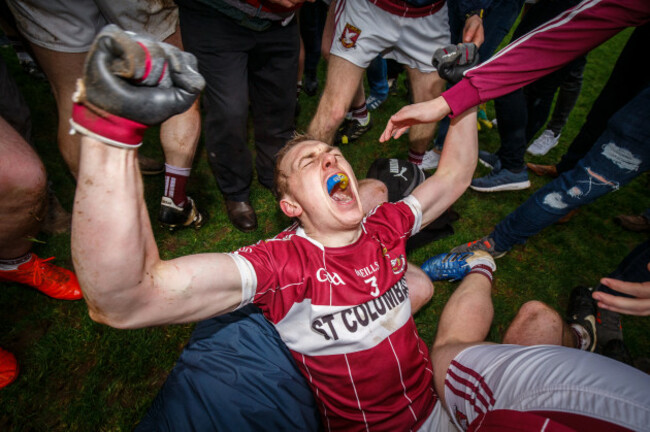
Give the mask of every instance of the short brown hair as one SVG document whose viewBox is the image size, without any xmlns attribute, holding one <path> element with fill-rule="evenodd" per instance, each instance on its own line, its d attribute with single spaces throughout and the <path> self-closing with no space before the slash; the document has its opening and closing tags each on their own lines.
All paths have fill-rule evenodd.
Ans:
<svg viewBox="0 0 650 432">
<path fill-rule="evenodd" d="M 274 190 L 276 198 L 280 200 L 287 191 L 288 187 L 288 173 L 281 171 L 280 167 L 285 157 L 290 150 L 299 144 L 309 141 L 319 141 L 309 134 L 301 133 L 296 133 L 293 138 L 289 141 L 280 149 L 276 155 L 274 178 Z"/>
</svg>

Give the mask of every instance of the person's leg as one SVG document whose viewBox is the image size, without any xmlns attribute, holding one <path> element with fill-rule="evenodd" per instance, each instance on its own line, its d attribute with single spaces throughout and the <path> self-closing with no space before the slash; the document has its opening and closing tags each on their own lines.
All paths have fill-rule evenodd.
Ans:
<svg viewBox="0 0 650 432">
<path fill-rule="evenodd" d="M 526 143 L 530 142 L 547 121 L 552 103 L 556 92 L 569 77 L 572 72 L 576 69 L 583 69 L 586 62 L 586 57 L 580 57 L 559 70 L 552 73 L 536 81 L 525 87 L 527 102 L 528 119 L 526 129 Z M 573 93 L 574 100 L 569 102 L 570 106 L 558 106 L 559 99 L 555 109 L 559 109 L 558 114 L 564 117 L 565 122 L 579 95 L 580 86 L 578 86 L 577 93 Z M 566 103 L 566 98 L 560 102 Z"/>
<path fill-rule="evenodd" d="M 278 26 L 266 31 L 264 35 L 258 38 L 255 48 L 250 52 L 248 67 L 248 83 L 250 91 L 250 99 L 254 123 L 255 145 L 257 151 L 255 163 L 259 182 L 272 191 L 276 153 L 294 136 L 294 122 L 295 98 L 292 93 L 293 84 L 283 77 L 295 75 L 298 65 L 298 25 L 294 22 L 285 27 Z"/>
<path fill-rule="evenodd" d="M 12 259 L 26 255 L 34 244 L 30 239 L 35 237 L 39 230 L 45 211 L 47 183 L 45 169 L 38 156 L 28 143 L 0 116 L 0 170 L 2 174 L 0 178 L 0 193 L 3 198 L 0 207 L 0 259 Z"/>
<path fill-rule="evenodd" d="M 186 187 L 190 174 L 201 131 L 201 120 L 199 108 L 199 99 L 185 112 L 172 117 L 161 124 L 160 129 L 160 140 L 165 157 L 165 187 L 158 219 L 162 224 L 172 229 L 185 226 L 201 227 L 204 222 L 204 216 L 198 211 L 194 202 L 186 193 Z M 180 27 L 178 27 L 175 33 L 163 41 L 183 50 Z"/>
<path fill-rule="evenodd" d="M 590 149 L 604 130 L 610 117 L 632 99 L 649 82 L 648 74 L 636 67 L 638 63 L 638 52 L 650 43 L 650 24 L 646 24 L 634 30 L 618 58 L 609 78 L 592 107 L 581 129 L 557 165 L 557 169 L 560 173 L 572 169 L 575 165 Z"/>
<path fill-rule="evenodd" d="M 537 301 L 529 301 L 522 306 L 513 320 L 510 324 L 503 338 L 503 344 L 532 345 L 546 344 L 555 345 L 561 345 L 569 347 L 575 347 L 575 337 L 562 317 L 553 309 L 541 302 Z"/>
<path fill-rule="evenodd" d="M 49 259 L 41 259 L 31 252 L 33 244 L 32 239 L 37 235 L 42 224 L 46 209 L 47 183 L 45 168 L 33 148 L 0 116 L 0 188 L 0 193 L 3 198 L 0 204 L 0 282 L 13 282 L 28 285 L 53 298 L 69 300 L 79 300 L 82 296 L 77 279 L 71 271 L 51 264 Z"/>
<path fill-rule="evenodd" d="M 72 175 L 76 178 L 78 171 L 80 138 L 79 134 L 71 135 L 69 131 L 70 127 L 69 122 L 72 110 L 72 95 L 76 88 L 76 79 L 81 76 L 86 53 L 67 53 L 55 51 L 32 44 L 32 48 L 40 65 L 47 77 L 56 101 L 58 117 L 57 140 L 60 152 Z"/>
<path fill-rule="evenodd" d="M 571 62 L 571 68 L 561 85 L 551 119 L 547 125 L 546 128 L 552 131 L 556 136 L 560 134 L 564 126 L 567 122 L 570 114 L 574 107 L 579 97 L 582 88 L 583 74 L 586 63 L 586 58 L 582 57 L 582 61 L 575 64 Z"/>
<path fill-rule="evenodd" d="M 342 123 L 358 92 L 364 69 L 336 55 L 330 55 L 328 66 L 327 78 L 324 91 L 315 114 L 308 128 L 308 133 L 323 142 L 332 143 L 338 127 Z"/>
<path fill-rule="evenodd" d="M 516 244 L 521 244 L 577 207 L 590 203 L 606 193 L 617 190 L 642 173 L 650 167 L 650 150 L 646 144 L 650 138 L 650 128 L 646 121 L 650 110 L 650 87 L 646 87 L 641 93 L 619 111 L 610 119 L 607 128 L 590 151 L 576 166 L 573 170 L 566 172 L 534 193 L 531 197 L 497 225 L 491 236 L 495 242 L 495 250 L 506 251 Z"/>
<path fill-rule="evenodd" d="M 368 103 L 368 108 L 371 110 L 377 109 L 388 96 L 387 70 L 386 61 L 383 57 L 377 56 L 370 64 L 367 70 L 367 76 L 370 93 L 368 100 L 372 102 L 370 98 L 374 98 L 377 102 L 374 104 Z"/>
<path fill-rule="evenodd" d="M 496 153 L 500 160 L 502 169 L 506 169 L 512 171 L 520 171 L 523 167 L 524 156 L 526 147 L 526 125 L 528 121 L 528 115 L 526 101 L 526 97 L 523 89 L 520 89 L 495 99 L 494 102 L 495 111 L 498 122 L 498 128 L 501 144 L 500 148 Z"/>
<path fill-rule="evenodd" d="M 313 395 L 286 346 L 271 323 L 267 321 L 257 307 L 250 305 L 236 311 L 198 323 L 181 355 L 136 431 L 221 430 L 243 431 L 248 430 L 277 430 L 314 431 L 319 429 L 320 419 Z"/>
<path fill-rule="evenodd" d="M 301 38 L 304 44 L 304 74 L 302 75 L 303 85 L 303 89 L 307 95 L 314 96 L 318 89 L 317 70 L 321 54 L 322 37 L 327 13 L 327 5 L 320 0 L 313 3 L 308 2 L 304 3 L 300 10 L 300 22 L 299 20 Z"/>
<path fill-rule="evenodd" d="M 232 214 L 227 203 L 247 203 L 249 199 L 249 190 L 252 177 L 252 156 L 247 146 L 248 92 L 247 64 L 249 59 L 246 51 L 253 47 L 252 31 L 238 25 L 228 18 L 218 14 L 201 13 L 180 7 L 180 19 L 184 45 L 185 49 L 195 55 L 199 61 L 199 70 L 206 80 L 206 87 L 203 94 L 203 100 L 205 107 L 205 143 L 209 162 L 219 187 L 226 200 L 231 222 L 235 217 L 238 229 L 252 230 L 256 225 L 256 221 L 250 211 Z M 291 95 L 295 95 L 293 85 Z"/>
<path fill-rule="evenodd" d="M 414 68 L 406 67 L 411 86 L 413 98 L 413 103 L 418 103 L 434 99 L 440 95 L 444 89 L 445 81 L 439 77 L 438 72 L 430 72 L 426 73 Z M 436 123 L 430 123 L 416 125 L 411 127 L 409 133 L 409 156 L 414 155 L 419 155 L 423 156 L 432 140 L 435 131 Z M 416 161 L 409 159 L 413 162 Z"/>
<path fill-rule="evenodd" d="M 431 357 L 434 368 L 434 383 L 436 392 L 445 404 L 445 381 L 449 367 L 453 359 L 464 349 L 481 342 L 487 337 L 494 313 L 491 297 L 492 282 L 482 274 L 469 274 L 461 282 L 447 302 L 441 314 L 434 343 L 431 352 Z"/>
</svg>

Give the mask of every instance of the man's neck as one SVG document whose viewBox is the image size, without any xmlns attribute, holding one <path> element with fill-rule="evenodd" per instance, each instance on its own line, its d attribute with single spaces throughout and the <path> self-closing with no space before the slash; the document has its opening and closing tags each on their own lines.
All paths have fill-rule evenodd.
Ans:
<svg viewBox="0 0 650 432">
<path fill-rule="evenodd" d="M 357 241 L 361 235 L 362 231 L 361 225 L 359 225 L 355 228 L 346 230 L 338 230 L 334 232 L 329 232 L 303 226 L 303 229 L 306 235 L 326 247 L 334 248 L 347 246 Z"/>
</svg>

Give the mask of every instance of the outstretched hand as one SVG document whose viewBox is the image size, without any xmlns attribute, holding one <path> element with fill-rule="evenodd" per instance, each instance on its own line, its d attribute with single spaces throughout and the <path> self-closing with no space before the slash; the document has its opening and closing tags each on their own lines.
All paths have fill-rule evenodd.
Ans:
<svg viewBox="0 0 650 432">
<path fill-rule="evenodd" d="M 403 135 L 411 126 L 424 123 L 430 123 L 439 121 L 446 116 L 451 113 L 451 109 L 442 96 L 426 102 L 424 102 L 405 106 L 390 118 L 385 129 L 380 138 L 380 142 L 384 142 L 392 138 L 396 139 Z"/>
<path fill-rule="evenodd" d="M 627 282 L 616 279 L 608 278 L 603 278 L 600 282 L 604 285 L 616 291 L 634 296 L 635 298 L 624 297 L 607 294 L 599 291 L 594 292 L 592 296 L 598 303 L 598 307 L 620 313 L 625 314 L 643 316 L 650 316 L 650 281 L 637 283 L 635 282 Z M 650 270 L 650 263 L 648 267 Z"/>
</svg>

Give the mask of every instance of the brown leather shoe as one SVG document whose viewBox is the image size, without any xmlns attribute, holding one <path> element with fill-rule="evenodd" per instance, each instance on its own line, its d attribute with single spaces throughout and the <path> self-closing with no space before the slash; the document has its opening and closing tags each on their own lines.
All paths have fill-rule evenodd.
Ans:
<svg viewBox="0 0 650 432">
<path fill-rule="evenodd" d="M 233 225 L 242 232 L 250 232 L 257 229 L 257 220 L 255 212 L 253 208 L 249 202 L 243 202 L 226 200 L 226 207 L 228 216 Z"/>
<path fill-rule="evenodd" d="M 647 218 L 642 215 L 618 215 L 615 219 L 622 227 L 628 230 L 636 232 L 645 232 L 650 231 L 650 222 Z"/>
<path fill-rule="evenodd" d="M 559 175 L 557 169 L 555 165 L 543 165 L 539 164 L 527 163 L 527 168 L 534 173 L 539 176 L 544 176 L 553 178 L 557 178 Z"/>
</svg>

